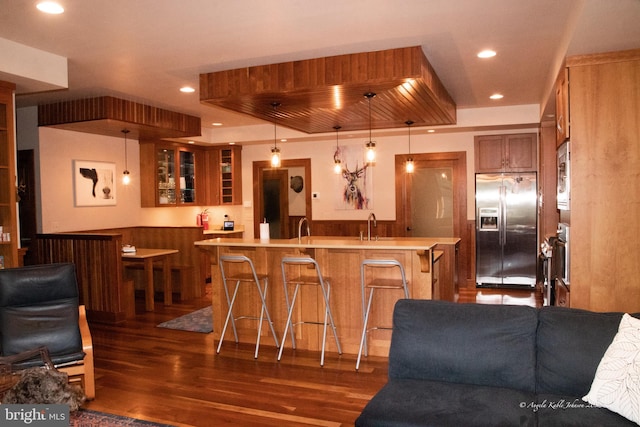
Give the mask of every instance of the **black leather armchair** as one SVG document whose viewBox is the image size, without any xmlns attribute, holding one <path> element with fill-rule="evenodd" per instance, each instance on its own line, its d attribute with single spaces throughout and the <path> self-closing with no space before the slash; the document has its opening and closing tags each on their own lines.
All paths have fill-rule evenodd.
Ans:
<svg viewBox="0 0 640 427">
<path fill-rule="evenodd" d="M 84 306 L 79 306 L 79 297 L 74 264 L 69 263 L 62 264 L 48 264 L 0 270 L 0 356 L 10 356 L 43 346 L 47 346 L 51 358 L 56 368 L 68 373 L 70 381 L 81 381 L 86 396 L 90 399 L 95 398 L 95 388 L 92 341 L 85 313 Z M 42 364 L 42 360 L 38 358 L 23 362 L 19 367 L 24 368 Z"/>
</svg>

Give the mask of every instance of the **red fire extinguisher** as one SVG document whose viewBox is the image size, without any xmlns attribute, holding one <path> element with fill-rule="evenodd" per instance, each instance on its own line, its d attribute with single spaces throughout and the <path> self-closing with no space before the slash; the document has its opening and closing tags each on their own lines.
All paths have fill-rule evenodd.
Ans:
<svg viewBox="0 0 640 427">
<path fill-rule="evenodd" d="M 204 230 L 208 230 L 209 226 L 208 221 L 208 215 L 207 210 L 206 210 L 198 214 L 197 215 L 196 220 L 197 226 L 201 226 Z"/>
</svg>

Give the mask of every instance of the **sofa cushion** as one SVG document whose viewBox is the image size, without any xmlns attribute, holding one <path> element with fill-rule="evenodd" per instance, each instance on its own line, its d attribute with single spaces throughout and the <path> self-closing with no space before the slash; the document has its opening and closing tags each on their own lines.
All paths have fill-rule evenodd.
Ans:
<svg viewBox="0 0 640 427">
<path fill-rule="evenodd" d="M 396 303 L 393 323 L 394 327 L 389 357 L 389 378 L 394 379 L 416 379 L 442 381 L 511 388 L 531 392 L 535 391 L 535 339 L 537 324 L 537 311 L 533 307 L 501 305 L 463 304 L 442 301 L 402 299 Z"/>
<path fill-rule="evenodd" d="M 636 424 L 621 416 L 607 409 L 594 406 L 584 401 L 579 397 L 575 396 L 548 394 L 542 394 L 537 396 L 538 402 L 536 409 L 536 414 L 538 421 L 538 426 L 543 427 L 587 427 L 618 426 L 622 427 L 629 426 L 637 426 Z"/>
<path fill-rule="evenodd" d="M 599 313 L 583 310 L 559 307 L 542 307 L 539 312 L 537 368 L 537 392 L 542 393 L 550 393 L 573 396 L 583 396 L 588 393 L 595 375 L 596 369 L 617 331 L 623 313 Z"/>
<path fill-rule="evenodd" d="M 618 331 L 611 344 L 606 351 L 597 369 L 590 391 L 583 399 L 592 404 L 607 408 L 635 422 L 640 424 L 640 321 L 624 313 Z"/>
<path fill-rule="evenodd" d="M 354 424 L 361 427 L 393 426 L 535 426 L 535 413 L 528 407 L 529 402 L 535 402 L 535 396 L 531 393 L 511 389 L 444 382 L 408 379 L 392 379 L 372 398 Z"/>
</svg>

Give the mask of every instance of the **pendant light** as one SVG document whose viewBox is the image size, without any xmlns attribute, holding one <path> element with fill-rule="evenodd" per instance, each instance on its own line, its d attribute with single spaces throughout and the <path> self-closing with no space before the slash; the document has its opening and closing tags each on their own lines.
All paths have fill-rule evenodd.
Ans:
<svg viewBox="0 0 640 427">
<path fill-rule="evenodd" d="M 371 134 L 372 130 L 371 105 L 371 99 L 377 95 L 373 92 L 369 92 L 364 95 L 368 100 L 369 120 L 369 139 L 366 145 L 366 159 L 367 163 L 372 164 L 375 162 L 375 147 L 376 145 L 372 138 Z"/>
<path fill-rule="evenodd" d="M 413 159 L 411 156 L 411 145 L 410 147 L 411 139 L 411 135 L 410 130 L 411 126 L 414 122 L 410 120 L 408 120 L 404 123 L 408 125 L 408 142 L 409 156 L 405 164 L 405 169 L 406 173 L 413 173 L 415 169 L 415 167 Z"/>
<path fill-rule="evenodd" d="M 125 169 L 123 172 L 123 176 L 122 181 L 124 185 L 129 185 L 130 181 L 130 172 L 128 171 L 127 152 L 127 135 L 130 131 L 128 129 L 124 129 L 121 131 L 124 135 L 124 139 L 125 157 Z"/>
<path fill-rule="evenodd" d="M 277 102 L 274 102 L 271 104 L 274 110 L 274 146 L 271 150 L 271 166 L 275 168 L 280 167 L 281 163 L 281 155 L 280 150 L 277 146 L 276 130 L 277 128 L 277 108 L 281 104 Z"/>
<path fill-rule="evenodd" d="M 342 126 L 335 125 L 334 128 L 336 132 L 336 150 L 334 154 L 334 172 L 335 174 L 339 174 L 342 172 L 342 168 L 341 161 L 338 157 L 339 150 L 338 139 L 338 132 L 341 127 Z"/>
</svg>

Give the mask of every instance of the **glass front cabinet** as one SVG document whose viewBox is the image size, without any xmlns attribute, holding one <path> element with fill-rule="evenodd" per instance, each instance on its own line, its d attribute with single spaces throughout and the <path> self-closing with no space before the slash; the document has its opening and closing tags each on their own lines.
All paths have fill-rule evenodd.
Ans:
<svg viewBox="0 0 640 427">
<path fill-rule="evenodd" d="M 154 142 L 140 141 L 141 179 L 141 202 L 143 207 L 153 207 L 191 205 L 204 205 L 204 187 L 201 182 L 205 171 L 203 157 L 201 150 L 189 147 L 184 147 L 178 144 L 174 145 Z"/>
<path fill-rule="evenodd" d="M 229 148 L 188 146 L 160 141 L 140 141 L 141 203 L 143 207 L 195 206 L 205 206 L 241 203 L 241 170 L 240 147 Z"/>
</svg>

